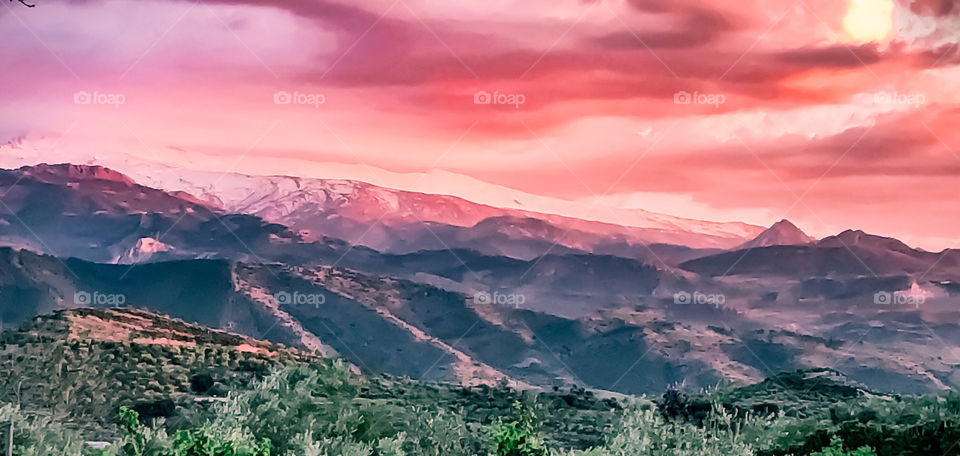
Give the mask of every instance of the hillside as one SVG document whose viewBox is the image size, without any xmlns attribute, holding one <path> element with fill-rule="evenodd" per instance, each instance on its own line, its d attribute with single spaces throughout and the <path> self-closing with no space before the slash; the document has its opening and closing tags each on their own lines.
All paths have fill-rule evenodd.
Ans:
<svg viewBox="0 0 960 456">
<path fill-rule="evenodd" d="M 582 448 L 599 443 L 602 430 L 612 422 L 612 413 L 621 406 L 608 395 L 601 397 L 585 390 L 527 393 L 502 387 L 464 387 L 453 384 L 422 383 L 368 372 L 361 374 L 359 368 L 237 334 L 211 329 L 149 312 L 133 309 L 78 309 L 60 311 L 33 319 L 16 330 L 7 330 L 0 335 L 0 403 L 21 403 L 24 408 L 50 416 L 61 423 L 84 432 L 89 440 L 114 438 L 115 413 L 121 405 L 135 409 L 146 422 L 162 416 L 175 427 L 263 379 L 278 369 L 308 369 L 325 379 L 318 399 L 327 402 L 348 401 L 359 409 L 375 406 L 384 407 L 381 425 L 402 431 L 405 420 L 415 419 L 409 414 L 415 407 L 466 412 L 465 421 L 473 427 L 490 424 L 494 417 L 509 413 L 511 403 L 533 393 L 550 409 L 543 425 L 553 443 Z"/>
<path fill-rule="evenodd" d="M 0 303 L 5 327 L 60 309 L 88 305 L 107 307 L 121 305 L 165 313 L 188 321 L 252 336 L 328 356 L 341 356 L 368 371 L 434 381 L 460 382 L 466 385 L 526 384 L 535 386 L 576 385 L 635 394 L 654 394 L 681 380 L 692 387 L 708 387 L 722 380 L 754 383 L 778 371 L 833 366 L 860 382 L 880 391 L 919 392 L 947 389 L 955 366 L 952 358 L 927 354 L 923 348 L 933 342 L 928 327 L 944 335 L 937 343 L 953 344 L 949 304 L 932 301 L 921 309 L 901 309 L 851 303 L 845 313 L 829 307 L 835 303 L 808 301 L 800 305 L 763 301 L 744 309 L 731 291 L 726 307 L 678 304 L 672 299 L 611 299 L 611 306 L 574 319 L 537 311 L 551 296 L 527 293 L 524 307 L 484 301 L 486 295 L 455 292 L 417 282 L 329 266 L 302 267 L 278 264 L 265 265 L 221 260 L 185 260 L 128 266 L 91 263 L 74 259 L 63 260 L 26 251 L 0 248 Z M 561 257 L 554 261 L 544 260 L 536 267 L 543 268 L 527 285 L 539 282 L 544 289 L 579 280 L 574 276 L 558 281 L 557 270 L 578 257 Z M 624 275 L 599 282 L 611 292 L 626 295 L 643 284 Z M 609 258 L 612 265 L 629 260 Z"/>
<path fill-rule="evenodd" d="M 914 398 L 877 394 L 828 369 L 784 373 L 753 385 L 732 385 L 701 392 L 672 389 L 654 399 L 620 396 L 578 388 L 544 390 L 428 383 L 362 372 L 340 361 L 318 358 L 285 347 L 135 309 L 72 309 L 40 317 L 0 335 L 0 419 L 14 425 L 14 454 L 86 456 L 200 455 L 203 445 L 214 444 L 237 449 L 222 455 L 352 454 L 394 456 L 474 456 L 487 454 L 499 431 L 513 419 L 527 420 L 526 436 L 541 442 L 544 456 L 548 448 L 575 456 L 673 455 L 678 444 L 689 447 L 691 454 L 756 456 L 811 455 L 838 439 L 851 447 L 873 447 L 878 456 L 959 455 L 950 445 L 960 437 L 960 395 L 953 393 L 938 397 Z M 92 447 L 109 448 L 103 454 Z M 258 452 L 239 452 L 245 447 Z"/>
<path fill-rule="evenodd" d="M 71 309 L 33 319 L 17 330 L 4 332 L 0 338 L 0 364 L 2 371 L 0 401 L 11 403 L 19 400 L 32 409 L 48 411 L 52 417 L 101 437 L 114 421 L 113 415 L 120 405 L 128 405 L 139 411 L 143 417 L 170 417 L 202 400 L 225 396 L 229 391 L 265 375 L 270 369 L 285 365 L 319 362 L 317 358 L 279 346 L 235 334 L 218 331 L 134 309 Z"/>
</svg>

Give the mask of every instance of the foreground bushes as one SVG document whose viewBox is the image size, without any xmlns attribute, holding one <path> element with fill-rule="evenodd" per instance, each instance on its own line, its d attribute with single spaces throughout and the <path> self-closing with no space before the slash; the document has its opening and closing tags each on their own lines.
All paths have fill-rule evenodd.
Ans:
<svg viewBox="0 0 960 456">
<path fill-rule="evenodd" d="M 461 413 L 428 406 L 411 406 L 400 400 L 362 398 L 363 379 L 339 362 L 330 367 L 300 365 L 277 370 L 245 389 L 182 416 L 182 422 L 172 425 L 159 419 L 143 423 L 135 410 L 120 408 L 116 427 L 118 435 L 105 450 L 94 450 L 84 442 L 81 432 L 47 415 L 8 405 L 0 407 L 0 435 L 5 446 L 9 422 L 13 424 L 14 456 L 289 456 L 640 456 L 841 456 L 960 455 L 960 413 L 960 392 L 937 397 L 897 400 L 883 398 L 851 400 L 823 405 L 819 413 L 791 417 L 782 409 L 775 415 L 757 416 L 715 403 L 689 414 L 679 399 L 663 406 L 640 398 L 619 413 L 619 423 L 606 434 L 603 444 L 584 452 L 550 446 L 541 434 L 541 415 L 533 401 L 514 403 L 512 413 L 479 427 L 467 425 Z"/>
<path fill-rule="evenodd" d="M 749 435 L 743 431 L 742 424 L 737 422 L 732 416 L 722 413 L 712 414 L 702 426 L 687 423 L 670 421 L 656 410 L 650 407 L 638 407 L 627 412 L 619 429 L 609 440 L 605 448 L 588 453 L 592 456 L 615 456 L 638 455 L 661 456 L 752 456 L 754 453 L 749 441 Z"/>
<path fill-rule="evenodd" d="M 3 437 L 0 447 L 6 452 L 10 429 L 13 430 L 14 449 L 13 454 L 19 456 L 81 455 L 92 453 L 79 434 L 63 427 L 61 424 L 48 417 L 28 414 L 15 405 L 3 405 L 0 409 L 0 433 Z"/>
<path fill-rule="evenodd" d="M 776 456 L 792 454 L 808 454 L 816 448 L 821 448 L 835 436 L 851 447 L 870 446 L 879 456 L 892 455 L 903 456 L 960 455 L 960 409 L 960 392 L 955 391 L 943 395 L 900 400 L 872 399 L 862 403 L 840 403 L 829 407 L 828 417 L 815 420 L 807 420 L 808 432 L 803 433 L 803 437 L 763 454 Z"/>
</svg>

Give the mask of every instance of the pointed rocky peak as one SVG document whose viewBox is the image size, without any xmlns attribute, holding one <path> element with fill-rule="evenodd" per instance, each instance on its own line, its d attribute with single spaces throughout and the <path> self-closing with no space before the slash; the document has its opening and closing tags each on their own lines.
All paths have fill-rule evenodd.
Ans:
<svg viewBox="0 0 960 456">
<path fill-rule="evenodd" d="M 774 224 L 752 240 L 740 246 L 739 248 L 751 248 L 766 247 L 778 245 L 803 245 L 812 243 L 816 240 L 809 236 L 788 220 L 784 219 Z"/>
</svg>

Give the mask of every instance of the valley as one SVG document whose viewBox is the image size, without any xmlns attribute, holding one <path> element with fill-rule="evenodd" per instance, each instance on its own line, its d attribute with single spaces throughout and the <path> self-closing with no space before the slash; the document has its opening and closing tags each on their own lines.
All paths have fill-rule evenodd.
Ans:
<svg viewBox="0 0 960 456">
<path fill-rule="evenodd" d="M 123 297 L 120 304 L 155 311 L 330 356 L 339 356 L 368 371 L 468 384 L 588 387 L 634 394 L 654 393 L 680 381 L 696 389 L 727 381 L 750 383 L 789 370 L 831 367 L 874 389 L 893 392 L 928 392 L 947 389 L 957 380 L 960 361 L 948 355 L 960 338 L 950 284 L 960 278 L 960 268 L 949 250 L 937 254 L 913 249 L 895 240 L 851 231 L 816 242 L 785 221 L 727 251 L 651 246 L 647 256 L 557 251 L 526 260 L 462 248 L 390 254 L 331 237 L 311 239 L 290 228 L 247 214 L 232 214 L 197 197 L 140 186 L 130 178 L 106 168 L 70 165 L 41 166 L 0 173 L 7 208 L 0 235 L 11 247 L 0 249 L 2 319 L 7 327 L 47 312 L 83 305 L 117 306 L 116 300 L 77 301 L 77 297 Z M 943 354 L 929 352 L 930 345 L 946 347 Z M 655 248 L 683 256 L 655 255 Z M 890 303 L 874 301 L 888 295 Z"/>
</svg>

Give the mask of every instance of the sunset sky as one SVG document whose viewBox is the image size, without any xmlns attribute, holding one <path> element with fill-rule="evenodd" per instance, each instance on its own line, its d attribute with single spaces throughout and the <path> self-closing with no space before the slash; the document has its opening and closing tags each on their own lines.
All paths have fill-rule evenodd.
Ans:
<svg viewBox="0 0 960 456">
<path fill-rule="evenodd" d="M 635 208 L 706 220 L 737 221 L 766 225 L 787 217 L 812 234 L 822 236 L 853 227 L 933 250 L 960 246 L 960 49 L 960 1 L 948 0 L 484 0 L 206 0 L 160 1 L 34 0 L 36 8 L 0 1 L 0 139 L 49 137 L 61 148 L 83 147 L 99 160 L 114 152 L 186 167 L 238 172 L 357 178 L 384 185 L 453 194 L 481 202 L 560 212 L 619 222 L 611 208 Z M 40 156 L 35 161 L 56 161 L 57 156 Z"/>
</svg>

